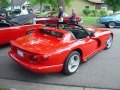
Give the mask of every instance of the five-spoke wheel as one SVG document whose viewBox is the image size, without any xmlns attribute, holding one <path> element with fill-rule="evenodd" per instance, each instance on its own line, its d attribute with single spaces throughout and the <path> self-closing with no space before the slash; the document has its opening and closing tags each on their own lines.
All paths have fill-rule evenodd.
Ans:
<svg viewBox="0 0 120 90">
<path fill-rule="evenodd" d="M 67 58 L 64 64 L 63 70 L 64 74 L 70 75 L 71 74 L 75 73 L 77 70 L 79 66 L 81 59 L 80 53 L 76 51 L 74 51 L 70 53 Z"/>
</svg>

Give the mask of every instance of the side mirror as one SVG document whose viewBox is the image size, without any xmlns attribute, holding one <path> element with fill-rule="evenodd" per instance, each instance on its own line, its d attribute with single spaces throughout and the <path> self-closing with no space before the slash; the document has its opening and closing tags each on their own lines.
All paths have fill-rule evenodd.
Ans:
<svg viewBox="0 0 120 90">
<path fill-rule="evenodd" d="M 94 33 L 92 32 L 91 31 L 89 36 L 92 37 L 90 38 L 95 37 Z"/>
</svg>

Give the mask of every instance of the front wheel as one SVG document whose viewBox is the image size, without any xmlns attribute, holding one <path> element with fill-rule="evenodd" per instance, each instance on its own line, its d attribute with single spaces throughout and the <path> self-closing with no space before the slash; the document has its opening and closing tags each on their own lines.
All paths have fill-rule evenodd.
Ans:
<svg viewBox="0 0 120 90">
<path fill-rule="evenodd" d="M 79 53 L 80 52 L 74 51 L 73 52 L 69 54 L 64 64 L 63 71 L 64 74 L 69 75 L 70 75 L 76 72 L 79 66 L 81 59 L 81 57 Z"/>
<path fill-rule="evenodd" d="M 112 45 L 113 39 L 112 35 L 110 35 L 107 40 L 106 43 L 106 48 L 104 49 L 109 49 Z"/>
</svg>

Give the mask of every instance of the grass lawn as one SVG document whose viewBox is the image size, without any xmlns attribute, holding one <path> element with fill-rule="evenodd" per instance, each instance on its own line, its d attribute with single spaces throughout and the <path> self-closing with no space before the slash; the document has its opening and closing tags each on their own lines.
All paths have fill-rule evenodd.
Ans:
<svg viewBox="0 0 120 90">
<path fill-rule="evenodd" d="M 0 90 L 10 90 L 12 89 L 5 88 L 1 88 L 0 86 Z"/>
<path fill-rule="evenodd" d="M 95 21 L 100 17 L 83 17 L 83 24 L 86 25 L 98 26 L 100 24 Z"/>
</svg>

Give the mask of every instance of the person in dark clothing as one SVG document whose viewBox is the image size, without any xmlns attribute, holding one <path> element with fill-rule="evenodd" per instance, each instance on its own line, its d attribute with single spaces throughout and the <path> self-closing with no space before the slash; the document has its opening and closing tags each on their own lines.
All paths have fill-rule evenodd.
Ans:
<svg viewBox="0 0 120 90">
<path fill-rule="evenodd" d="M 58 13 L 59 22 L 63 22 L 63 8 L 61 7 L 59 7 L 59 15 Z"/>
<path fill-rule="evenodd" d="M 72 14 L 70 18 L 70 23 L 75 24 L 77 24 L 76 16 L 77 17 L 75 10 L 73 8 L 72 13 Z"/>
</svg>

